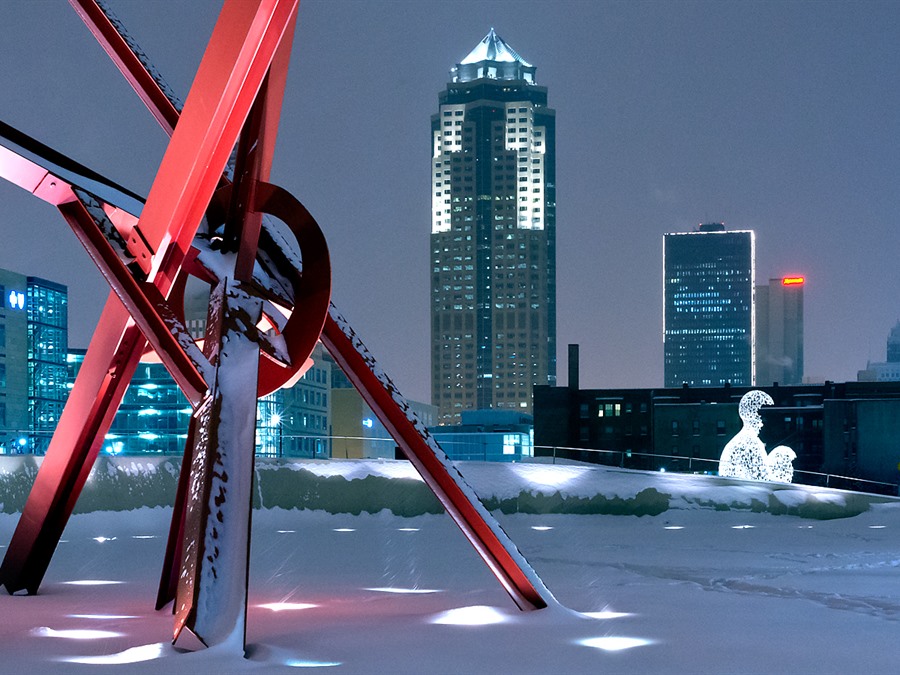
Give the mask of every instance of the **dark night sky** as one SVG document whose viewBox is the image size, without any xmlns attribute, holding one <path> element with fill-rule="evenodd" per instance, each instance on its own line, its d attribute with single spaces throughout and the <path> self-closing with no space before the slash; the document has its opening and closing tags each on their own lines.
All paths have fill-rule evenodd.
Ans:
<svg viewBox="0 0 900 675">
<path fill-rule="evenodd" d="M 834 380 L 853 379 L 868 359 L 883 361 L 886 335 L 900 316 L 900 152 L 900 2 L 499 2 L 302 0 L 273 179 L 303 201 L 322 225 L 332 250 L 335 301 L 407 397 L 429 400 L 429 306 L 430 119 L 450 69 L 493 27 L 537 70 L 557 112 L 559 381 L 565 383 L 565 344 L 581 343 L 582 387 L 659 386 L 662 382 L 662 235 L 710 220 L 757 232 L 757 279 L 806 274 L 806 373 Z M 0 118 L 138 192 L 146 194 L 165 148 L 165 138 L 65 1 L 0 2 Z M 1 267 L 66 283 L 70 291 L 70 345 L 86 346 L 106 294 L 105 284 L 54 209 L 5 183 L 0 185 Z M 175 90 L 186 95 L 220 2 L 108 1 Z"/>
</svg>

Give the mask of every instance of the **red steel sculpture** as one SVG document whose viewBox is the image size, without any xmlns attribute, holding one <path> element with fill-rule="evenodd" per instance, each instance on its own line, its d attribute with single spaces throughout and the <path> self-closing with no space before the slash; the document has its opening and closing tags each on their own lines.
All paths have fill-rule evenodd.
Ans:
<svg viewBox="0 0 900 675">
<path fill-rule="evenodd" d="M 303 367 L 320 339 L 521 610 L 543 609 L 553 597 L 425 428 L 331 301 L 331 271 L 326 241 L 315 220 L 293 196 L 268 182 L 299 0 L 226 0 L 184 106 L 180 106 L 111 14 L 95 0 L 69 1 L 171 139 L 146 201 L 9 126 L 0 122 L 0 175 L 57 207 L 112 288 L 93 338 L 0 569 L 0 581 L 9 592 L 36 593 L 139 360 L 146 350 L 155 351 L 193 407 L 157 599 L 157 609 L 174 600 L 174 640 L 186 627 L 207 646 L 245 639 L 256 399 L 288 383 Z M 210 307 L 202 350 L 184 326 L 183 295 L 188 275 L 210 283 Z"/>
</svg>

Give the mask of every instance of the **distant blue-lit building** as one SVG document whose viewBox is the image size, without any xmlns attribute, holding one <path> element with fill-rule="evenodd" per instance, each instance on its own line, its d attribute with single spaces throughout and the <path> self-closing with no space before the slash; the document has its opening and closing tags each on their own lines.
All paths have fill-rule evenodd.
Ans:
<svg viewBox="0 0 900 675">
<path fill-rule="evenodd" d="M 461 425 L 432 427 L 430 431 L 451 460 L 504 461 L 517 461 L 534 456 L 533 425 L 533 417 L 527 414 L 501 410 L 462 411 Z"/>
<path fill-rule="evenodd" d="M 67 288 L 63 285 L 43 279 L 0 269 L 0 454 L 27 453 L 44 454 L 63 408 L 68 393 L 66 372 L 67 334 Z"/>
<path fill-rule="evenodd" d="M 102 451 L 107 454 L 183 454 L 192 409 L 162 363 L 142 362 L 137 368 L 105 440 Z M 256 453 L 261 456 L 290 456 L 328 458 L 331 452 L 329 387 L 330 365 L 321 358 L 321 346 L 313 353 L 314 364 L 291 388 L 279 390 L 260 399 L 257 408 Z M 73 383 L 85 356 L 85 350 L 70 350 L 68 357 L 69 388 Z"/>
<path fill-rule="evenodd" d="M 722 223 L 700 225 L 696 232 L 664 234 L 664 370 L 666 387 L 691 386 L 751 386 L 755 380 L 755 322 L 754 301 L 755 279 L 755 239 L 753 231 L 727 231 Z"/>
</svg>

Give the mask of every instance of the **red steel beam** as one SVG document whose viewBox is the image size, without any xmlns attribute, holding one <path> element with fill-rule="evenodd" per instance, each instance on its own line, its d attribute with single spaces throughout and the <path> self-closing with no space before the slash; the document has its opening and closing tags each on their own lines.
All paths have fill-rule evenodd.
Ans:
<svg viewBox="0 0 900 675">
<path fill-rule="evenodd" d="M 141 61 L 99 5 L 93 0 L 68 0 L 76 12 L 86 25 L 132 87 L 136 91 L 159 124 L 171 135 L 179 118 L 179 112 Z"/>
<path fill-rule="evenodd" d="M 411 419 L 408 405 L 362 343 L 332 306 L 322 334 L 322 342 L 431 489 L 460 529 L 498 579 L 521 610 L 532 610 L 546 607 L 551 596 L 519 551 L 483 505 L 423 426 Z"/>
</svg>

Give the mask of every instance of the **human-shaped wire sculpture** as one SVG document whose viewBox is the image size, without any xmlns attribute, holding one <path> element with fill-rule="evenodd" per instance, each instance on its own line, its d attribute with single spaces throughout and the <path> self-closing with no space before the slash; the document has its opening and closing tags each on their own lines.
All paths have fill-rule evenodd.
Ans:
<svg viewBox="0 0 900 675">
<path fill-rule="evenodd" d="M 726 445 L 720 457 L 719 475 L 734 478 L 791 483 L 793 476 L 793 461 L 797 456 L 790 447 L 780 445 L 767 454 L 765 445 L 758 436 L 763 424 L 759 411 L 763 405 L 774 405 L 774 401 L 766 392 L 753 390 L 744 394 L 740 401 L 738 411 L 743 424 L 742 428 Z"/>
</svg>

